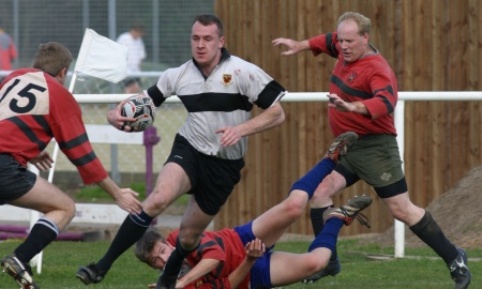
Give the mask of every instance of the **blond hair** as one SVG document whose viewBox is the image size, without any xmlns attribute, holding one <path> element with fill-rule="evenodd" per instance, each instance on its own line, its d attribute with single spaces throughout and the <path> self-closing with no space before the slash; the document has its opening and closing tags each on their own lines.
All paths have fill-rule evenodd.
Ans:
<svg viewBox="0 0 482 289">
<path fill-rule="evenodd" d="M 371 24 L 371 22 L 369 18 L 359 13 L 355 12 L 346 12 L 340 16 L 338 20 L 338 25 L 342 22 L 350 19 L 356 22 L 357 25 L 359 29 L 358 33 L 360 34 L 358 35 L 364 35 L 365 33 L 370 34 Z"/>
</svg>

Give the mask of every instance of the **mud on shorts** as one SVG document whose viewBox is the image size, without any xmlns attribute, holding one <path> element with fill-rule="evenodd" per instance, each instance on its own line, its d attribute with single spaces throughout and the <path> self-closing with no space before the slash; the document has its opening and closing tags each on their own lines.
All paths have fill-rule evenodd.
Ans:
<svg viewBox="0 0 482 289">
<path fill-rule="evenodd" d="M 386 198 L 392 197 L 407 192 L 407 185 L 402 167 L 402 163 L 397 142 L 395 136 L 391 135 L 379 134 L 381 135 L 370 135 L 361 137 L 349 147 L 346 155 L 342 157 L 335 168 L 336 171 L 345 177 L 347 187 L 351 186 L 359 180 L 362 179 L 374 188 L 380 198 Z"/>
<path fill-rule="evenodd" d="M 197 203 L 204 213 L 212 216 L 216 215 L 227 200 L 233 190 L 235 185 L 239 182 L 241 176 L 240 172 L 244 165 L 244 159 L 233 160 L 223 159 L 216 157 L 203 154 L 199 152 L 181 135 L 177 134 L 175 138 L 171 152 L 166 163 L 173 162 L 181 166 L 188 176 L 191 182 L 191 190 L 186 193 L 194 195 L 195 199 Z"/>
<path fill-rule="evenodd" d="M 253 266 L 250 271 L 250 289 L 268 289 L 273 288 L 271 281 L 270 274 L 270 260 L 274 249 L 274 245 L 267 249 L 264 255 L 258 258 Z M 252 231 L 252 221 L 248 223 L 234 228 L 241 240 L 244 246 L 245 245 L 256 238 Z"/>
<path fill-rule="evenodd" d="M 0 154 L 0 205 L 3 205 L 21 197 L 31 190 L 35 183 L 37 176 L 19 163 L 9 154 Z"/>
</svg>

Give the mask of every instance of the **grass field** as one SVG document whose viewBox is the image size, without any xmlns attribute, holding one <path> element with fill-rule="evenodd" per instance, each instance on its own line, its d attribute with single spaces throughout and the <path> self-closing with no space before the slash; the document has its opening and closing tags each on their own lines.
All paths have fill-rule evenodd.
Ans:
<svg viewBox="0 0 482 289">
<path fill-rule="evenodd" d="M 441 259 L 435 258 L 435 254 L 429 248 L 415 249 L 406 248 L 406 255 L 420 257 L 419 259 L 405 258 L 406 259 L 374 260 L 367 257 L 369 255 L 389 255 L 393 253 L 393 248 L 381 248 L 377 245 L 363 243 L 362 240 L 339 240 L 338 247 L 343 271 L 336 277 L 328 277 L 313 284 L 294 284 L 283 288 L 291 289 L 338 288 L 356 288 L 360 289 L 377 288 L 405 288 L 436 289 L 453 288 L 453 284 L 449 276 L 448 270 Z M 157 279 L 158 273 L 135 259 L 132 251 L 126 252 L 115 264 L 102 283 L 86 286 L 75 278 L 75 273 L 79 265 L 84 265 L 99 258 L 108 247 L 109 242 L 71 242 L 59 241 L 53 243 L 44 251 L 42 273 L 34 276 L 37 283 L 43 289 L 82 289 L 93 288 L 102 289 L 113 288 L 120 289 L 147 288 L 147 283 L 154 283 Z M 473 276 L 471 288 L 482 288 L 482 278 L 477 272 L 482 272 L 481 249 L 468 250 L 469 257 L 476 260 L 469 260 L 469 265 Z M 300 241 L 282 242 L 277 245 L 276 250 L 295 252 L 304 252 L 308 246 L 308 242 Z M 0 276 L 0 289 L 18 288 L 16 284 L 7 274 L 3 273 Z M 8 241 L 0 243 L 0 255 L 4 256 L 13 250 L 20 242 L 17 241 Z"/>
</svg>

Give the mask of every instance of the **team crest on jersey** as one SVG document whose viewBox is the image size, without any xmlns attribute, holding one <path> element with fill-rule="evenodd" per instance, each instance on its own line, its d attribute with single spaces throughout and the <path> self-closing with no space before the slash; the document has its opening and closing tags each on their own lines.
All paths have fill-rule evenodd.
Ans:
<svg viewBox="0 0 482 289">
<path fill-rule="evenodd" d="M 354 72 L 353 72 L 348 76 L 347 80 L 348 82 L 352 82 L 357 76 L 358 75 Z"/>
<path fill-rule="evenodd" d="M 232 82 L 232 75 L 230 74 L 223 74 L 223 83 L 225 86 L 229 86 Z"/>
</svg>

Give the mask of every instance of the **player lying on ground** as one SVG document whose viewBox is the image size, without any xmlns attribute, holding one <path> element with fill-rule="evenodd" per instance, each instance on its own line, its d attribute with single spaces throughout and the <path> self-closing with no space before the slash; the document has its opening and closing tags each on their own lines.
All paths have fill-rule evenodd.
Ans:
<svg viewBox="0 0 482 289">
<path fill-rule="evenodd" d="M 323 231 L 317 236 L 310 246 L 308 253 L 296 254 L 285 252 L 273 252 L 272 248 L 289 226 L 301 216 L 319 182 L 331 172 L 337 161 L 339 153 L 345 152 L 347 138 L 351 141 L 357 137 L 351 133 L 342 136 L 345 140 L 336 139 L 326 156 L 311 170 L 293 185 L 287 198 L 252 221 L 244 225 L 212 232 L 205 232 L 202 236 L 200 247 L 186 258 L 188 272 L 177 280 L 176 288 L 249 288 L 270 288 L 300 281 L 321 270 L 326 266 L 335 247 L 338 234 L 343 224 L 349 225 L 361 210 L 365 209 L 373 201 L 367 196 L 356 197 L 340 208 L 328 210 L 326 214 L 326 223 Z M 136 248 L 136 256 L 142 261 L 154 268 L 163 269 L 174 248 L 178 233 L 177 229 L 170 234 L 166 240 L 159 234 L 153 231 L 148 231 L 138 242 Z M 261 240 L 269 249 L 265 254 L 256 260 L 246 255 L 246 251 L 252 250 L 259 252 L 260 241 L 250 242 L 257 239 Z"/>
<path fill-rule="evenodd" d="M 332 208 L 326 211 L 325 216 L 326 222 L 322 232 L 312 242 L 307 253 L 298 254 L 273 250 L 274 244 L 282 235 L 285 229 L 297 218 L 303 198 L 301 191 L 289 196 L 285 201 L 269 210 L 251 222 L 233 229 L 227 228 L 217 231 L 205 231 L 199 249 L 188 256 L 180 276 L 176 284 L 176 288 L 196 288 L 200 289 L 209 288 L 271 288 L 296 283 L 325 268 L 336 245 L 338 234 L 343 224 L 350 225 L 359 212 L 368 206 L 373 200 L 367 196 L 360 196 L 349 200 L 347 204 L 339 208 Z M 135 253 L 139 259 L 154 268 L 162 270 L 174 247 L 178 233 L 178 229 L 168 235 L 167 240 L 157 232 L 149 229 L 137 244 Z M 264 252 L 264 247 L 260 240 L 265 240 L 268 251 Z M 264 253 L 259 258 L 256 254 L 260 251 Z M 149 288 L 157 288 L 152 283 Z"/>
</svg>

